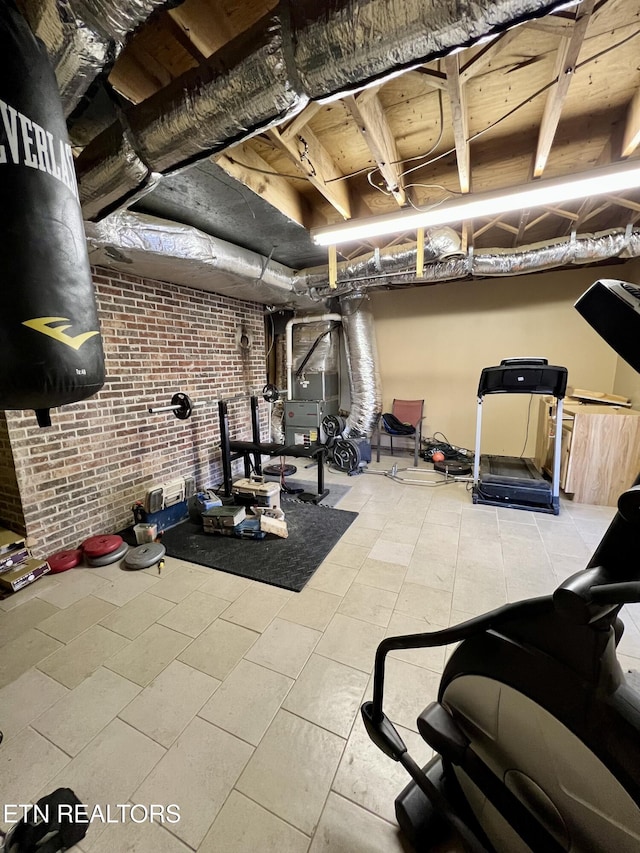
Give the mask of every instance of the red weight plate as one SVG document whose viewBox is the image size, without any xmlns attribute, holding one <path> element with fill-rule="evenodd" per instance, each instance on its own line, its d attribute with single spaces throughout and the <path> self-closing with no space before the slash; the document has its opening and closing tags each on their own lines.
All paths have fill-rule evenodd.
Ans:
<svg viewBox="0 0 640 853">
<path fill-rule="evenodd" d="M 100 557 L 111 553 L 120 547 L 123 541 L 122 537 L 113 533 L 112 535 L 100 535 L 91 537 L 83 542 L 81 546 L 86 556 L 91 558 Z"/>
<path fill-rule="evenodd" d="M 50 567 L 51 573 L 60 573 L 75 567 L 83 560 L 83 553 L 81 549 L 74 550 L 67 550 L 59 551 L 47 558 L 47 562 Z"/>
</svg>

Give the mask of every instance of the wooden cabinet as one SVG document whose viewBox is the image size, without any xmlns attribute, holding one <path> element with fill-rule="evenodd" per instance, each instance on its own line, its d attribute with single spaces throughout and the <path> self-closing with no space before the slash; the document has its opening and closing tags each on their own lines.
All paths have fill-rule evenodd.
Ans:
<svg viewBox="0 0 640 853">
<path fill-rule="evenodd" d="M 640 469 L 640 411 L 628 408 L 598 404 L 583 404 L 565 400 L 563 417 L 560 474 L 560 488 L 579 503 L 615 506 L 620 493 L 632 485 Z M 553 444 L 556 426 L 554 399 L 543 396 L 540 401 L 535 461 L 538 469 L 550 475 L 552 468 Z"/>
</svg>

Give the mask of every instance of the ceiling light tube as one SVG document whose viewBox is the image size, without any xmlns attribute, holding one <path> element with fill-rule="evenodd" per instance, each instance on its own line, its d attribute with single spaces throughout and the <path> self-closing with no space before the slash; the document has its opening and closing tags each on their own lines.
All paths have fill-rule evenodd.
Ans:
<svg viewBox="0 0 640 853">
<path fill-rule="evenodd" d="M 612 165 L 587 172 L 559 178 L 537 180 L 527 185 L 467 195 L 449 200 L 427 210 L 404 209 L 395 213 L 311 229 L 311 237 L 317 245 L 330 245 L 430 227 L 541 206 L 546 206 L 605 193 L 612 194 L 640 186 L 640 160 Z"/>
</svg>

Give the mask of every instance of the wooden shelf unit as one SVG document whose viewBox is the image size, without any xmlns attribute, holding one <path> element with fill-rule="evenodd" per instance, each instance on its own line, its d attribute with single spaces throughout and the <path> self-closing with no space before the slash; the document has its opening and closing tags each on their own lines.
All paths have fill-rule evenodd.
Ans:
<svg viewBox="0 0 640 853">
<path fill-rule="evenodd" d="M 640 469 L 640 411 L 628 408 L 599 404 L 584 404 L 565 398 L 562 425 L 562 436 L 560 474 L 560 489 L 579 503 L 615 506 L 620 493 L 632 485 Z M 540 471 L 551 475 L 553 440 L 556 428 L 554 398 L 540 397 L 535 462 Z"/>
</svg>

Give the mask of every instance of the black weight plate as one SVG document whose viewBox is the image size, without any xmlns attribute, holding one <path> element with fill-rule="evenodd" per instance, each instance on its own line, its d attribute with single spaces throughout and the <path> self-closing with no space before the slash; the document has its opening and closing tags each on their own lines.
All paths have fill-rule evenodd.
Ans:
<svg viewBox="0 0 640 853">
<path fill-rule="evenodd" d="M 171 405 L 178 407 L 173 411 L 177 419 L 187 419 L 191 416 L 193 407 L 192 401 L 186 393 L 178 392 L 172 396 Z"/>
<path fill-rule="evenodd" d="M 163 558 L 166 552 L 165 546 L 160 543 L 153 542 L 141 545 L 130 550 L 125 559 L 125 566 L 130 569 L 137 570 L 147 568 L 156 564 Z"/>
</svg>

